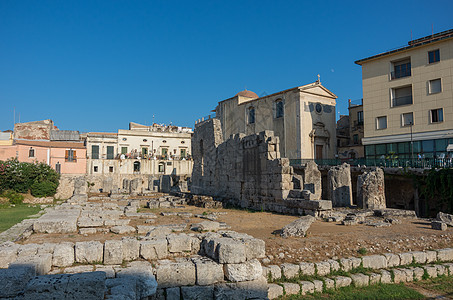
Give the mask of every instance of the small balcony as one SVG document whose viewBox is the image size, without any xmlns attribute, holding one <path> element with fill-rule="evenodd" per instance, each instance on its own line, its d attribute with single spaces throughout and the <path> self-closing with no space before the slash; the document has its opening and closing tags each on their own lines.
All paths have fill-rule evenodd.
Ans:
<svg viewBox="0 0 453 300">
<path fill-rule="evenodd" d="M 400 78 L 407 77 L 411 76 L 411 71 L 410 66 L 409 64 L 409 68 L 405 69 L 398 69 L 392 72 L 391 73 L 391 80 L 397 79 Z"/>
<path fill-rule="evenodd" d="M 413 103 L 412 96 L 413 95 L 408 95 L 410 96 L 404 96 L 393 98 L 393 107 L 398 106 L 404 105 L 408 105 Z"/>
</svg>

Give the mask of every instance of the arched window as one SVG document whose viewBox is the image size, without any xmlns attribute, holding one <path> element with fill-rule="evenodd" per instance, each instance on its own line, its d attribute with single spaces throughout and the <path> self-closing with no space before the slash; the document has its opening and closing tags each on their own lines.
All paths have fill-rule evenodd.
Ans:
<svg viewBox="0 0 453 300">
<path fill-rule="evenodd" d="M 278 99 L 275 103 L 275 118 L 280 118 L 284 116 L 284 112 L 283 101 L 280 99 Z"/>
<path fill-rule="evenodd" d="M 29 153 L 29 157 L 31 158 L 35 157 L 35 150 L 31 147 L 30 146 Z"/>
<path fill-rule="evenodd" d="M 134 167 L 134 172 L 140 172 L 140 163 L 139 161 L 135 161 L 133 165 Z"/>
<path fill-rule="evenodd" d="M 248 113 L 248 124 L 254 124 L 255 122 L 255 109 L 254 107 L 250 107 Z"/>
</svg>

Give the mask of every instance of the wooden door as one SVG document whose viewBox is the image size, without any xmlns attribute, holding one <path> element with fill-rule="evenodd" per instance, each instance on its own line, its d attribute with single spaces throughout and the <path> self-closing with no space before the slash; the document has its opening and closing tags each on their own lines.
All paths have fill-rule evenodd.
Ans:
<svg viewBox="0 0 453 300">
<path fill-rule="evenodd" d="M 323 145 L 315 145 L 315 159 L 323 159 Z"/>
</svg>

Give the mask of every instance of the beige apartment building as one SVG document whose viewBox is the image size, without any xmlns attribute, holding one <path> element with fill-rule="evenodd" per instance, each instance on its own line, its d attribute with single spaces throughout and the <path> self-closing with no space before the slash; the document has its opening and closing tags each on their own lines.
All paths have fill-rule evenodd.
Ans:
<svg viewBox="0 0 453 300">
<path fill-rule="evenodd" d="M 393 154 L 401 158 L 407 158 L 422 156 L 426 158 L 439 157 L 445 157 L 448 144 L 453 144 L 453 30 L 449 30 L 415 40 L 409 41 L 407 46 L 359 60 L 354 63 L 362 66 L 364 134 L 362 142 L 365 146 L 365 154 L 367 158 L 379 158 Z"/>
<path fill-rule="evenodd" d="M 323 86 L 319 80 L 313 83 L 289 89 L 259 98 L 255 92 L 245 90 L 228 99 L 219 102 L 215 110 L 216 116 L 221 122 L 224 141 L 233 134 L 242 133 L 248 135 L 266 130 L 272 130 L 279 139 L 280 143 L 279 147 L 281 156 L 293 159 L 319 159 L 334 158 L 336 151 L 336 132 L 335 109 L 337 96 Z"/>
<path fill-rule="evenodd" d="M 343 159 L 355 159 L 364 158 L 364 147 L 362 143 L 362 140 L 364 136 L 364 117 L 362 100 L 352 102 L 349 99 L 348 109 L 350 114 L 346 116 L 341 116 L 339 121 L 337 122 L 338 158 Z"/>
</svg>

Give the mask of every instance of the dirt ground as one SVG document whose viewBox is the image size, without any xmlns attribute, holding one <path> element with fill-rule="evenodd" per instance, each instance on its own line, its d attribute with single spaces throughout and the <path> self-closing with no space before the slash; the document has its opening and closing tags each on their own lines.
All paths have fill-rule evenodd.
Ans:
<svg viewBox="0 0 453 300">
<path fill-rule="evenodd" d="M 285 262 L 312 261 L 319 261 L 330 258 L 334 259 L 359 255 L 357 251 L 361 248 L 366 248 L 367 254 L 396 253 L 412 251 L 453 247 L 453 228 L 449 227 L 447 231 L 432 230 L 428 220 L 399 218 L 403 224 L 396 224 L 389 227 L 377 228 L 365 225 L 345 226 L 338 223 L 318 221 L 314 222 L 308 231 L 307 237 L 300 237 L 282 238 L 276 232 L 289 223 L 297 219 L 297 216 L 290 216 L 264 212 L 253 212 L 245 210 L 227 209 L 208 209 L 191 206 L 185 206 L 184 208 L 140 209 L 140 212 L 152 212 L 158 215 L 154 224 L 145 224 L 144 219 L 132 219 L 130 225 L 155 225 L 188 223 L 186 232 L 190 232 L 190 224 L 203 221 L 202 219 L 193 217 L 189 218 L 176 216 L 161 216 L 159 212 L 190 212 L 194 214 L 200 214 L 212 212 L 224 212 L 228 213 L 218 217 L 217 221 L 224 222 L 237 232 L 243 232 L 265 241 L 266 245 L 266 253 L 272 264 L 279 264 Z M 95 240 L 102 241 L 122 238 L 123 236 L 109 232 L 85 236 L 77 234 L 33 234 L 22 243 L 37 243 L 71 241 L 84 241 Z"/>
</svg>

